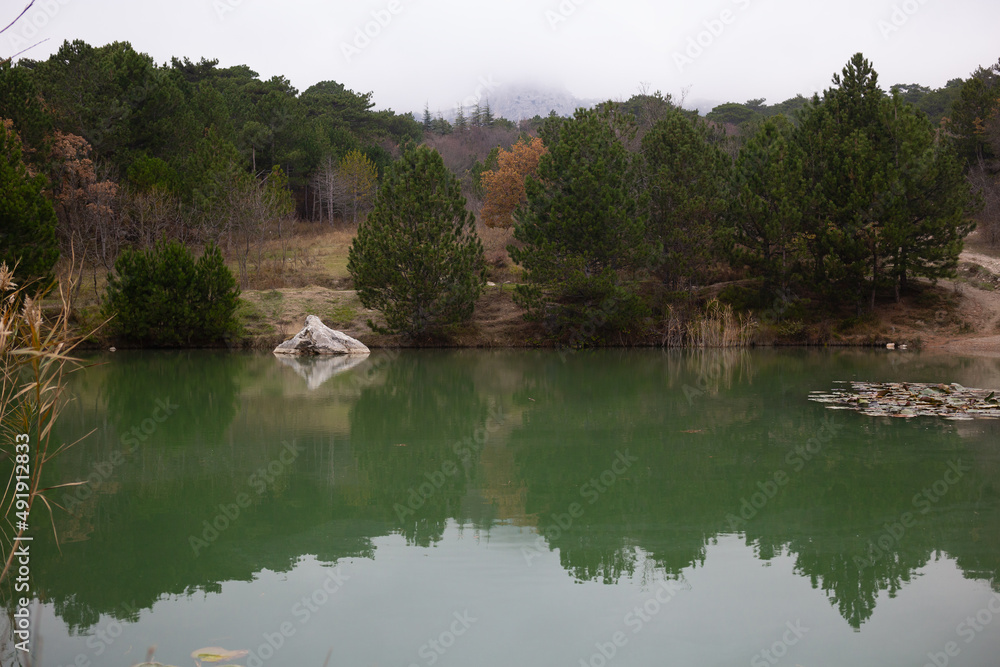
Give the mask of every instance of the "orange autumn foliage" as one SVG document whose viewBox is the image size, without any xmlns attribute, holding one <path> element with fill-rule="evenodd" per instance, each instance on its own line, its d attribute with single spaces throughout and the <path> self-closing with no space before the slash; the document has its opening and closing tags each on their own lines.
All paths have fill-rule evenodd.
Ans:
<svg viewBox="0 0 1000 667">
<path fill-rule="evenodd" d="M 535 172 L 541 157 L 547 151 L 540 137 L 535 137 L 529 143 L 522 139 L 513 145 L 510 151 L 500 151 L 498 158 L 498 168 L 494 171 L 482 173 L 481 179 L 486 192 L 485 202 L 481 211 L 481 218 L 487 227 L 510 227 L 513 223 L 512 215 L 517 207 L 526 201 L 525 177 Z"/>
</svg>

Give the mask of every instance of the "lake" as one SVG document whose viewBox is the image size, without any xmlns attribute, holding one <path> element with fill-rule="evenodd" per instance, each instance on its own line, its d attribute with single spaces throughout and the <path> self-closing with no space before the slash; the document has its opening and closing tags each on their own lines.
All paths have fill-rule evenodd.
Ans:
<svg viewBox="0 0 1000 667">
<path fill-rule="evenodd" d="M 62 552 L 56 548 L 44 505 L 33 510 L 36 666 L 135 665 L 154 644 L 157 662 L 191 666 L 191 651 L 211 646 L 250 651 L 238 665 L 340 666 L 775 665 L 803 666 L 989 665 L 1000 653 L 1000 421 L 874 418 L 808 401 L 808 394 L 846 380 L 951 382 L 1000 390 L 1000 361 L 849 349 L 774 351 L 377 351 L 355 367 L 340 360 L 301 362 L 259 354 L 212 352 L 119 352 L 74 375 L 56 438 L 77 444 L 46 467 L 46 483 L 85 482 L 49 493 L 70 511 L 55 513 Z"/>
</svg>

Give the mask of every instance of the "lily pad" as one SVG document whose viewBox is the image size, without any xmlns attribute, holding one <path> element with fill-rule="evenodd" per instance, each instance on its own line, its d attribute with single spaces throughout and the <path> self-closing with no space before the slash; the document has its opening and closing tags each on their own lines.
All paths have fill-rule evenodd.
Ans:
<svg viewBox="0 0 1000 667">
<path fill-rule="evenodd" d="M 967 388 L 957 383 L 879 383 L 855 381 L 835 381 L 839 385 L 849 384 L 850 388 L 834 387 L 831 392 L 820 390 L 810 392 L 809 400 L 827 404 L 827 409 L 849 409 L 858 411 L 865 415 L 879 417 L 905 417 L 932 416 L 957 421 L 965 421 L 977 418 L 995 419 L 1000 417 L 1000 406 L 996 399 L 996 392 L 984 389 Z"/>
</svg>

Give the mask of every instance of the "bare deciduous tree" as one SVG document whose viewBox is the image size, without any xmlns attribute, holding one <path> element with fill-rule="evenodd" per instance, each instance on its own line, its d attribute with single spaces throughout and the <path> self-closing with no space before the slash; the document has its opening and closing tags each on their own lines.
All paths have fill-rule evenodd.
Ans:
<svg viewBox="0 0 1000 667">
<path fill-rule="evenodd" d="M 1000 177 L 982 158 L 979 163 L 970 169 L 968 175 L 971 186 L 981 197 L 982 207 L 976 216 L 977 228 L 982 239 L 992 247 L 1000 247 Z"/>
</svg>

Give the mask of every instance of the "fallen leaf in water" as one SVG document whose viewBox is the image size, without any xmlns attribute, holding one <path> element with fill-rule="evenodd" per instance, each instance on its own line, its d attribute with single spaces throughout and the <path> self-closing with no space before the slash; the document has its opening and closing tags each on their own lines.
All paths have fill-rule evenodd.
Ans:
<svg viewBox="0 0 1000 667">
<path fill-rule="evenodd" d="M 223 660 L 232 660 L 248 656 L 249 650 L 229 650 L 219 647 L 205 647 L 207 648 L 197 649 L 190 656 L 196 660 L 211 663 L 217 663 Z"/>
</svg>

